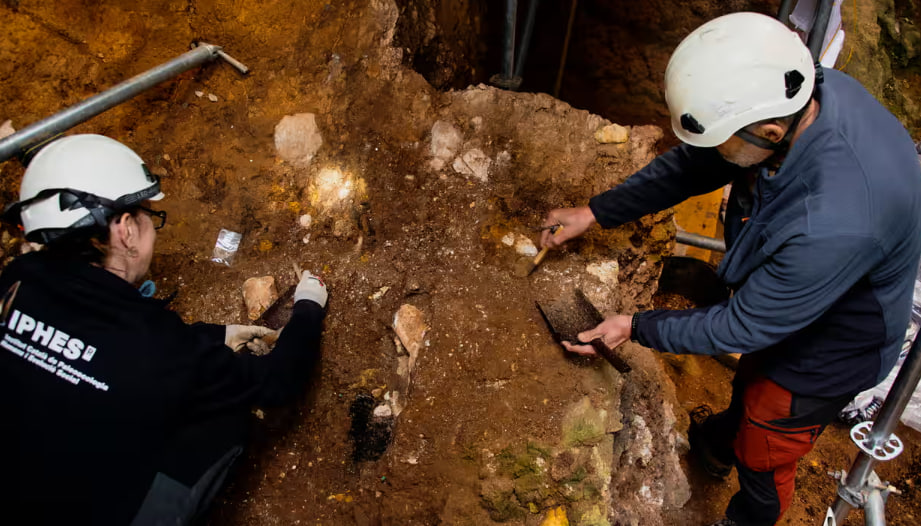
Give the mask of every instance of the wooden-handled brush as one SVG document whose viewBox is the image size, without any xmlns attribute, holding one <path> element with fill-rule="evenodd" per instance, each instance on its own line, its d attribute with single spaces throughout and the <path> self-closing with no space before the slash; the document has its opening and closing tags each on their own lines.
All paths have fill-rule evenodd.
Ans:
<svg viewBox="0 0 921 526">
<path fill-rule="evenodd" d="M 532 259 L 522 259 L 517 266 L 516 271 L 516 275 L 520 277 L 525 277 L 531 274 L 544 259 L 548 252 L 550 247 L 545 247 Z M 554 236 L 558 235 L 559 232 L 563 230 L 563 225 L 556 225 L 550 229 Z"/>
</svg>

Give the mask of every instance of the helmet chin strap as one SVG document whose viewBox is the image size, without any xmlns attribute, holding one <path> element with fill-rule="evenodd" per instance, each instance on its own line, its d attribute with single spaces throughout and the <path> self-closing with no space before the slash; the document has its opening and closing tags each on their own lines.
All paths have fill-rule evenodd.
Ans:
<svg viewBox="0 0 921 526">
<path fill-rule="evenodd" d="M 774 142 L 762 137 L 756 135 L 743 128 L 737 131 L 734 135 L 751 144 L 762 149 L 771 150 L 775 152 L 772 157 L 781 156 L 785 154 L 789 149 L 794 134 L 809 105 L 808 103 L 806 106 L 795 114 L 794 118 L 783 137 L 779 141 Z"/>
</svg>

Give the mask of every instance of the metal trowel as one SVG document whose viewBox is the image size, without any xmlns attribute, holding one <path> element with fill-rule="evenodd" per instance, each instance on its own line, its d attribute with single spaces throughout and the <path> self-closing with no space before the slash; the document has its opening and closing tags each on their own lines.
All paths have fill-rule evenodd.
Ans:
<svg viewBox="0 0 921 526">
<path fill-rule="evenodd" d="M 536 306 L 547 324 L 555 340 L 559 343 L 565 341 L 575 344 L 591 345 L 594 350 L 614 367 L 621 374 L 629 373 L 632 369 L 628 363 L 620 357 L 599 338 L 586 342 L 579 341 L 578 334 L 595 327 L 605 319 L 579 288 L 575 289 L 571 297 L 564 297 L 552 302 L 536 302 Z"/>
</svg>

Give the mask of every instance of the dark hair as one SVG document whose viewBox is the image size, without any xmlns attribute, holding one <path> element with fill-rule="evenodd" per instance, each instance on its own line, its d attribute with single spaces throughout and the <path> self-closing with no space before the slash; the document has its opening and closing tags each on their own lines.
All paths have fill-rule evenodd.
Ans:
<svg viewBox="0 0 921 526">
<path fill-rule="evenodd" d="M 108 226 L 91 225 L 91 226 L 73 229 L 55 238 L 44 246 L 44 251 L 53 256 L 62 259 L 77 260 L 93 264 L 103 264 L 108 254 L 108 250 L 110 231 Z M 126 213 L 136 217 L 140 211 L 139 207 L 114 212 L 107 223 L 110 225 Z"/>
</svg>

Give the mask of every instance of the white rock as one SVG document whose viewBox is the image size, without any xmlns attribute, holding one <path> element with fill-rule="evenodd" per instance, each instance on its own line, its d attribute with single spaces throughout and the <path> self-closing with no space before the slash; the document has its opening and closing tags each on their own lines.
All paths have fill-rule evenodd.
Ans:
<svg viewBox="0 0 921 526">
<path fill-rule="evenodd" d="M 381 299 L 390 289 L 390 286 L 384 286 L 376 292 L 370 296 L 368 298 L 374 301 Z"/>
<path fill-rule="evenodd" d="M 393 416 L 393 411 L 389 404 L 385 404 L 387 403 L 376 406 L 373 411 L 373 417 L 384 418 Z"/>
<path fill-rule="evenodd" d="M 459 150 L 464 137 L 459 130 L 451 124 L 444 121 L 436 121 L 432 128 L 431 137 L 430 151 L 433 157 L 430 163 L 430 167 L 436 171 L 440 170 L 456 155 Z"/>
<path fill-rule="evenodd" d="M 16 131 L 12 125 L 11 120 L 6 120 L 0 127 L 0 139 L 4 138 L 11 135 Z"/>
<path fill-rule="evenodd" d="M 487 182 L 489 170 L 492 160 L 479 149 L 474 148 L 465 152 L 454 161 L 453 167 L 456 172 L 469 177 L 473 177 L 483 182 Z"/>
<path fill-rule="evenodd" d="M 277 152 L 283 160 L 302 167 L 309 165 L 324 142 L 316 122 L 316 116 L 311 113 L 302 113 L 283 117 L 276 126 L 274 139 Z"/>
<path fill-rule="evenodd" d="M 538 251 L 532 240 L 525 236 L 518 234 L 515 244 L 515 248 L 516 252 L 524 256 L 532 257 L 537 255 Z"/>
<path fill-rule="evenodd" d="M 514 245 L 515 241 L 515 236 L 514 234 L 510 232 L 503 236 L 502 240 L 501 240 L 503 244 L 507 246 L 511 246 Z"/>
<path fill-rule="evenodd" d="M 611 143 L 625 143 L 629 138 L 629 134 L 627 129 L 617 124 L 612 124 L 598 129 L 595 133 L 594 136 L 597 141 L 604 144 Z"/>
<path fill-rule="evenodd" d="M 590 264 L 586 267 L 586 271 L 590 274 L 596 277 L 604 283 L 612 287 L 618 285 L 619 263 L 615 260 L 611 260 L 598 263 L 594 263 Z"/>
<path fill-rule="evenodd" d="M 200 98 L 204 96 L 204 93 L 205 92 L 196 90 L 195 92 L 194 92 L 197 97 Z"/>
<path fill-rule="evenodd" d="M 218 102 L 218 100 L 219 100 L 217 96 L 211 93 L 209 93 L 207 97 L 211 102 Z"/>
<path fill-rule="evenodd" d="M 312 216 L 309 214 L 305 214 L 301 216 L 300 216 L 299 220 L 298 220 L 301 227 L 305 229 L 309 229 L 312 223 Z"/>
<path fill-rule="evenodd" d="M 265 277 L 251 278 L 247 279 L 243 285 L 243 294 L 248 316 L 252 320 L 256 320 L 278 297 L 274 277 L 270 276 L 263 276 Z"/>
</svg>

